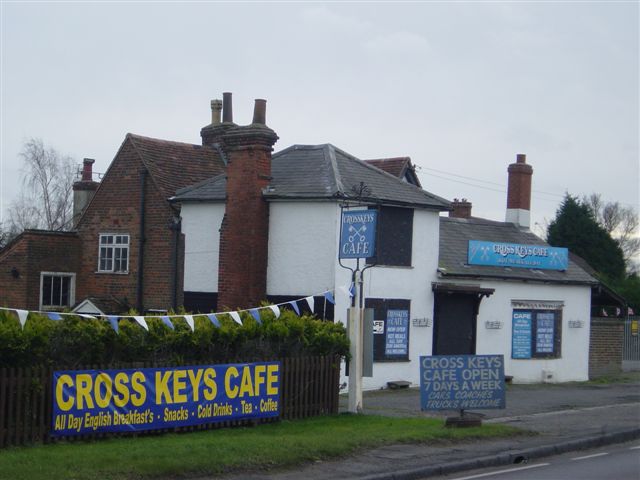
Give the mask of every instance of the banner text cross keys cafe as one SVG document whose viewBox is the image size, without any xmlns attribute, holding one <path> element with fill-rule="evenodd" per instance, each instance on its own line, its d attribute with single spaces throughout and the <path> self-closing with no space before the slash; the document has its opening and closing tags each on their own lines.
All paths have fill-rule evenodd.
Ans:
<svg viewBox="0 0 640 480">
<path fill-rule="evenodd" d="M 342 221 L 339 258 L 369 258 L 375 256 L 376 223 L 377 219 L 377 210 L 354 210 L 352 211 L 344 211 L 342 215 Z"/>
</svg>

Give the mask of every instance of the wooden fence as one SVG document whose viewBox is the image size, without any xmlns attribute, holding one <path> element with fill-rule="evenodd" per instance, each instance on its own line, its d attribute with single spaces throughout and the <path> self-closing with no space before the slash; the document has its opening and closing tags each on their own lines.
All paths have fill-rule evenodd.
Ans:
<svg viewBox="0 0 640 480">
<path fill-rule="evenodd" d="M 0 368 L 0 448 L 15 445 L 52 442 L 65 437 L 52 437 L 50 433 L 53 407 L 52 394 L 52 380 L 54 370 L 92 370 L 118 368 L 164 367 L 167 365 L 136 365 L 99 366 L 95 365 L 69 368 Z M 281 359 L 280 384 L 280 419 L 298 419 L 313 416 L 338 413 L 339 377 L 340 361 L 338 357 L 298 357 Z M 188 431 L 235 426 L 255 423 L 257 420 L 236 420 L 173 429 L 153 430 L 148 433 Z M 93 434 L 89 438 L 102 438 L 113 434 Z M 258 422 L 268 422 L 274 419 L 262 419 Z M 227 363 L 242 363 L 236 360 Z"/>
</svg>

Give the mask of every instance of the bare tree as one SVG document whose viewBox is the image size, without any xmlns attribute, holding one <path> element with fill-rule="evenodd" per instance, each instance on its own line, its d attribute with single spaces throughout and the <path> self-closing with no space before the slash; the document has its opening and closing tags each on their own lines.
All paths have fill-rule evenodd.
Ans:
<svg viewBox="0 0 640 480">
<path fill-rule="evenodd" d="M 73 193 L 72 189 L 75 173 L 75 162 L 70 156 L 62 154 L 50 147 L 46 147 L 41 139 L 31 138 L 24 143 L 20 156 L 23 160 L 22 175 L 23 189 L 18 198 L 9 206 L 9 230 L 14 235 L 25 229 L 35 228 L 58 231 L 69 229 L 72 223 Z"/>
<path fill-rule="evenodd" d="M 589 207 L 596 220 L 619 244 L 622 249 L 627 267 L 630 271 L 634 270 L 634 259 L 640 252 L 640 232 L 638 228 L 640 223 L 637 211 L 633 208 L 629 206 L 624 206 L 617 202 L 607 202 L 603 201 L 600 194 L 595 193 L 588 196 L 584 196 L 582 202 Z"/>
</svg>

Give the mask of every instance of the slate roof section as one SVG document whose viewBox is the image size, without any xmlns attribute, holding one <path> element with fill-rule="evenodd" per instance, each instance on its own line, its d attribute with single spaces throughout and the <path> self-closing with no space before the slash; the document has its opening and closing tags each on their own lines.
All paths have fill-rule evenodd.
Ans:
<svg viewBox="0 0 640 480">
<path fill-rule="evenodd" d="M 149 172 L 151 176 L 165 198 L 172 196 L 180 189 L 217 175 L 224 171 L 224 163 L 217 151 L 213 148 L 204 146 L 158 139 L 128 133 L 127 138 L 133 145 Z"/>
<path fill-rule="evenodd" d="M 295 145 L 272 155 L 272 180 L 265 196 L 268 200 L 283 199 L 317 200 L 326 199 L 356 199 L 355 189 L 363 182 L 368 188 L 367 192 L 360 200 L 369 203 L 424 208 L 442 211 L 450 209 L 450 202 L 423 190 L 360 160 L 330 144 L 321 145 Z M 224 175 L 220 178 L 213 178 L 198 185 L 180 190 L 171 201 L 221 201 L 225 199 L 224 186 Z"/>
<path fill-rule="evenodd" d="M 499 222 L 473 217 L 468 219 L 445 217 L 440 217 L 439 268 L 439 272 L 445 277 L 465 277 L 525 280 L 571 284 L 585 284 L 592 285 L 598 283 L 596 279 L 590 275 L 570 258 L 567 271 L 542 270 L 522 268 L 467 265 L 468 240 L 475 240 L 533 245 L 548 245 L 544 241 L 528 230 L 522 230 L 511 223 Z"/>
</svg>

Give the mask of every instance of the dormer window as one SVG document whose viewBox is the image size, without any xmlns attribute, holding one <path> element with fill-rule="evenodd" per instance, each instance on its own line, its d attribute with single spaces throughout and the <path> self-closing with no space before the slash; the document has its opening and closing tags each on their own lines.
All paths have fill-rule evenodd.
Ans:
<svg viewBox="0 0 640 480">
<path fill-rule="evenodd" d="M 129 234 L 100 234 L 99 247 L 99 259 L 98 272 L 124 273 L 128 273 L 129 249 Z"/>
</svg>

